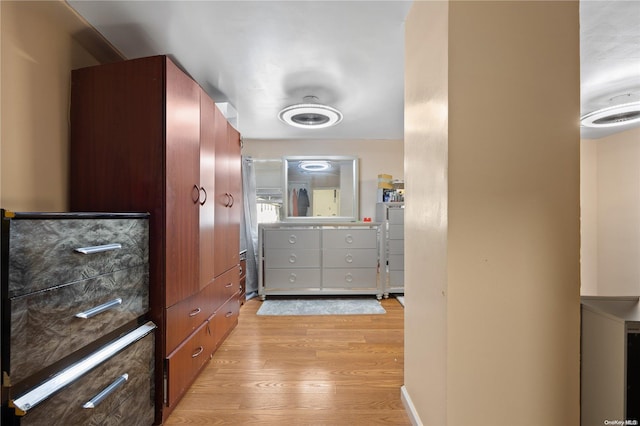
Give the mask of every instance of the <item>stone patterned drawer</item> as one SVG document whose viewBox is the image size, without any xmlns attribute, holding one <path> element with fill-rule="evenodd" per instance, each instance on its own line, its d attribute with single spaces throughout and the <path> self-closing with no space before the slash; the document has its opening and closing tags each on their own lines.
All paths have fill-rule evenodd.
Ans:
<svg viewBox="0 0 640 426">
<path fill-rule="evenodd" d="M 324 229 L 322 236 L 323 249 L 342 248 L 377 248 L 377 233 L 376 229 Z"/>
<path fill-rule="evenodd" d="M 323 266 L 330 268 L 341 268 L 348 267 L 352 268 L 373 267 L 377 267 L 378 261 L 378 253 L 376 249 L 325 249 L 323 252 Z"/>
<path fill-rule="evenodd" d="M 11 318 L 10 331 L 10 365 L 2 365 L 5 370 L 9 369 L 12 382 L 17 383 L 39 370 L 48 366 L 101 337 L 137 318 L 149 310 L 148 283 L 148 269 L 146 264 L 136 267 L 111 273 L 10 299 Z M 105 311 L 82 319 L 82 313 L 101 305 L 105 307 Z M 108 302 L 113 302 L 111 308 Z"/>
<path fill-rule="evenodd" d="M 154 421 L 154 385 L 153 381 L 154 359 L 154 331 L 131 344 L 37 405 L 27 411 L 21 418 L 20 426 L 61 425 L 106 425 L 110 426 L 129 425 L 151 425 Z M 95 404 L 95 408 L 82 408 L 86 403 L 124 374 L 128 375 L 127 379 L 101 402 Z"/>
<path fill-rule="evenodd" d="M 81 219 L 23 219 L 10 221 L 8 297 L 14 297 L 116 271 L 148 263 L 148 219 Z M 90 254 L 81 254 L 74 250 L 81 248 L 110 245 L 108 244 L 120 244 L 121 248 Z"/>
</svg>

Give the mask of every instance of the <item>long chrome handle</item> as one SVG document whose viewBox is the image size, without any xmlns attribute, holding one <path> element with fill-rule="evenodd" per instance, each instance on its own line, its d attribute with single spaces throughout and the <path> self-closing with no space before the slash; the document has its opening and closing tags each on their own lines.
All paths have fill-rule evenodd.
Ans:
<svg viewBox="0 0 640 426">
<path fill-rule="evenodd" d="M 194 204 L 198 203 L 200 198 L 200 188 L 196 185 L 194 184 L 192 191 L 192 200 Z"/>
<path fill-rule="evenodd" d="M 124 374 L 119 377 L 90 400 L 83 405 L 82 407 L 86 409 L 92 409 L 98 406 L 101 402 L 118 388 L 124 384 L 128 379 L 128 374 Z"/>
<path fill-rule="evenodd" d="M 88 254 L 92 254 L 109 251 L 121 249 L 122 245 L 118 243 L 109 244 L 103 245 L 93 246 L 77 248 L 74 250 L 75 252 L 87 255 Z"/>
<path fill-rule="evenodd" d="M 225 207 L 231 207 L 232 203 L 232 197 L 230 193 L 226 192 L 225 194 L 226 198 Z"/>
<path fill-rule="evenodd" d="M 88 319 L 101 313 L 114 308 L 122 304 L 122 298 L 117 298 L 107 302 L 98 306 L 94 307 L 82 312 L 75 314 L 75 318 Z"/>
<path fill-rule="evenodd" d="M 192 354 L 192 358 L 196 358 L 197 357 L 204 351 L 204 347 L 203 346 L 199 346 L 196 352 Z"/>
<path fill-rule="evenodd" d="M 201 186 L 200 191 L 204 193 L 204 197 L 203 201 L 200 202 L 201 207 L 202 206 L 206 203 L 207 199 L 207 193 L 205 188 Z"/>
<path fill-rule="evenodd" d="M 232 207 L 234 205 L 235 201 L 234 196 L 233 198 L 233 194 L 229 193 L 229 197 L 231 198 L 231 202 L 229 206 L 228 204 L 228 207 Z"/>
<path fill-rule="evenodd" d="M 233 282 L 230 282 L 226 284 L 225 287 L 225 288 L 229 288 L 233 286 Z"/>
</svg>

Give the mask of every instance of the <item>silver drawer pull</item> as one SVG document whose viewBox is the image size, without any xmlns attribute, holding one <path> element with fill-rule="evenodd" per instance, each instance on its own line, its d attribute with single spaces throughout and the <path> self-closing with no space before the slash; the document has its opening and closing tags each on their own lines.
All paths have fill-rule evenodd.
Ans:
<svg viewBox="0 0 640 426">
<path fill-rule="evenodd" d="M 197 308 L 195 309 L 189 313 L 189 317 L 193 317 L 197 315 L 201 312 L 201 309 L 199 308 Z"/>
<path fill-rule="evenodd" d="M 204 351 L 204 347 L 203 346 L 199 346 L 197 350 L 192 354 L 192 358 L 196 358 L 197 357 Z"/>
<path fill-rule="evenodd" d="M 296 274 L 295 273 L 291 273 L 289 277 L 289 282 L 291 283 L 295 283 L 297 278 Z"/>
<path fill-rule="evenodd" d="M 128 379 L 128 374 L 124 374 L 119 377 L 112 383 L 105 388 L 103 390 L 82 406 L 85 409 L 92 409 L 96 407 L 106 398 L 118 388 L 124 384 Z"/>
<path fill-rule="evenodd" d="M 289 263 L 293 263 L 292 264 L 296 262 L 297 260 L 297 256 L 295 254 L 291 254 L 289 258 Z"/>
<path fill-rule="evenodd" d="M 225 318 L 228 318 L 232 316 L 233 314 L 233 312 L 228 312 L 225 314 Z"/>
<path fill-rule="evenodd" d="M 78 253 L 85 254 L 92 254 L 121 249 L 122 245 L 119 243 L 113 243 L 115 244 L 110 244 L 95 246 L 76 248 L 74 251 Z"/>
<path fill-rule="evenodd" d="M 353 282 L 353 275 L 351 273 L 347 273 L 345 276 L 345 281 L 349 283 Z"/>
<path fill-rule="evenodd" d="M 347 263 L 351 263 L 353 262 L 353 258 L 352 253 L 351 255 L 350 253 L 345 256 L 345 260 Z"/>
<path fill-rule="evenodd" d="M 225 288 L 229 288 L 233 286 L 233 282 L 231 282 L 227 284 L 226 283 Z"/>
<path fill-rule="evenodd" d="M 123 303 L 121 298 L 117 298 L 107 302 L 98 306 L 94 307 L 82 312 L 75 314 L 75 318 L 87 319 L 91 318 L 101 313 L 119 306 Z"/>
<path fill-rule="evenodd" d="M 351 244 L 353 243 L 354 239 L 352 235 L 351 234 L 347 234 L 345 238 L 346 243 Z"/>
<path fill-rule="evenodd" d="M 290 235 L 288 240 L 290 244 L 295 244 L 297 239 L 296 235 Z"/>
</svg>

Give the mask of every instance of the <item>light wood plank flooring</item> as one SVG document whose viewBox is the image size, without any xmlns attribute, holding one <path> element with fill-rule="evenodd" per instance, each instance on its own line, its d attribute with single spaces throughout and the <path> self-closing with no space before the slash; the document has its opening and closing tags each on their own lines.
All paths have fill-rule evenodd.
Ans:
<svg viewBox="0 0 640 426">
<path fill-rule="evenodd" d="M 165 423 L 169 425 L 195 424 L 204 425 L 394 425 L 411 425 L 401 401 L 400 388 L 403 383 L 403 308 L 395 298 L 382 300 L 386 315 L 316 316 L 256 316 L 261 303 L 258 299 L 249 300 L 241 309 L 239 324 L 219 349 Z"/>
</svg>

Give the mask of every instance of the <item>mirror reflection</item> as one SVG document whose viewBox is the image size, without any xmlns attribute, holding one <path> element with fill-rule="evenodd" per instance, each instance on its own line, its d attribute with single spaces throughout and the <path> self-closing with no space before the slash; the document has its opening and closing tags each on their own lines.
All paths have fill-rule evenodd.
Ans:
<svg viewBox="0 0 640 426">
<path fill-rule="evenodd" d="M 357 220 L 358 214 L 358 166 L 356 157 L 332 156 L 334 157 L 284 157 L 283 162 L 284 186 L 286 193 L 284 200 L 286 218 L 292 220 L 298 220 L 306 218 L 339 220 L 350 221 Z"/>
</svg>

